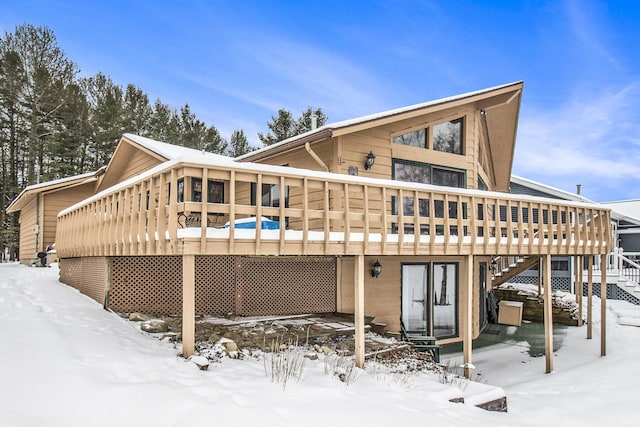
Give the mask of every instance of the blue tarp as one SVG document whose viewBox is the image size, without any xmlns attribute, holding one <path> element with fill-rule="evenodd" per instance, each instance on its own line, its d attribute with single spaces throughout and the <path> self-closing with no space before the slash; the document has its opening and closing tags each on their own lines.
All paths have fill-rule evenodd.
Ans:
<svg viewBox="0 0 640 427">
<path fill-rule="evenodd" d="M 235 228 L 240 229 L 256 229 L 256 217 L 241 219 L 235 221 Z M 280 228 L 278 221 L 274 221 L 264 217 L 261 217 L 261 229 L 266 230 L 276 230 Z M 229 228 L 229 224 L 228 222 L 225 224 L 225 228 Z"/>
</svg>

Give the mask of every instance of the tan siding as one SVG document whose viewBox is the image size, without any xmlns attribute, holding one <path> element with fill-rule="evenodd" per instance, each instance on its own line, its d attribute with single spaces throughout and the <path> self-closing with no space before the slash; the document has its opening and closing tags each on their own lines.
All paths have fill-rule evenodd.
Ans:
<svg viewBox="0 0 640 427">
<path fill-rule="evenodd" d="M 160 160 L 140 150 L 136 149 L 131 146 L 125 148 L 123 145 L 123 149 L 118 156 L 113 158 L 105 175 L 97 190 L 100 191 L 141 173 L 154 167 L 160 164 Z"/>
<path fill-rule="evenodd" d="M 55 242 L 56 227 L 57 221 L 57 214 L 61 211 L 86 198 L 93 194 L 93 182 L 81 185 L 64 189 L 50 193 L 44 195 L 44 214 L 42 226 L 43 236 L 43 243 L 45 247 Z"/>
<path fill-rule="evenodd" d="M 20 213 L 20 238 L 19 257 L 22 263 L 30 264 L 35 256 L 36 252 L 36 247 L 34 229 L 36 222 L 36 204 L 35 199 L 23 207 Z"/>
<path fill-rule="evenodd" d="M 464 258 L 460 257 L 441 257 L 393 256 L 379 257 L 365 257 L 365 315 L 374 317 L 374 322 L 386 324 L 386 331 L 399 331 L 400 327 L 399 321 L 401 314 L 401 275 L 403 263 L 452 262 L 457 262 L 459 270 L 458 298 L 459 310 L 459 316 L 458 320 L 460 329 L 459 337 L 445 341 L 452 342 L 461 341 L 466 318 L 460 306 L 467 296 L 467 286 L 463 281 L 466 276 Z M 354 313 L 354 266 L 353 257 L 342 257 L 339 271 L 338 300 L 338 308 L 344 312 Z M 478 316 L 478 296 L 476 278 L 478 274 L 474 273 L 474 287 L 473 338 L 477 337 L 479 333 Z M 371 267 L 378 259 L 382 265 L 382 274 L 376 279 L 371 277 L 369 273 Z"/>
</svg>

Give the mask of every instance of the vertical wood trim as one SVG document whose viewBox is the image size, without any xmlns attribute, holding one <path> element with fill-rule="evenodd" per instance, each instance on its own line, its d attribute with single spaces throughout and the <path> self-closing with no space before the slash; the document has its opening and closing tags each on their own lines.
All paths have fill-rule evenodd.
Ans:
<svg viewBox="0 0 640 427">
<path fill-rule="evenodd" d="M 606 308 L 607 294 L 608 287 L 606 279 L 606 268 L 607 254 L 601 254 L 600 262 L 601 278 L 601 345 L 601 356 L 606 356 L 606 318 L 607 312 Z"/>
<path fill-rule="evenodd" d="M 484 196 L 482 200 L 483 206 L 483 226 L 484 230 L 483 232 L 484 246 L 484 250 L 487 255 L 489 252 L 490 235 L 489 224 L 489 220 L 488 218 L 489 214 L 488 199 Z M 494 255 L 498 255 L 497 254 L 494 250 Z"/>
<path fill-rule="evenodd" d="M 420 237 L 421 233 L 420 226 L 419 221 L 420 223 L 419 208 L 419 194 L 417 190 L 416 190 L 413 197 L 414 199 L 414 253 L 417 254 L 419 250 L 420 242 Z"/>
<path fill-rule="evenodd" d="M 512 209 L 511 200 L 507 199 L 506 209 L 507 231 L 506 229 L 507 243 L 507 253 L 512 254 L 513 236 L 513 230 Z"/>
<path fill-rule="evenodd" d="M 464 321 L 463 342 L 464 374 L 465 378 L 470 379 L 472 372 L 469 366 L 472 362 L 473 308 L 473 293 L 474 273 L 473 269 L 474 265 L 474 259 L 473 255 L 465 256 L 466 278 L 465 276 L 466 286 L 466 294 L 465 299 L 463 302 Z"/>
<path fill-rule="evenodd" d="M 592 312 L 592 295 L 593 287 L 592 274 L 593 260 L 593 256 L 589 255 L 587 259 L 588 260 L 587 267 L 588 282 L 587 299 L 587 339 L 592 339 L 592 325 L 593 321 Z"/>
<path fill-rule="evenodd" d="M 523 253 L 524 237 L 524 227 L 522 201 L 517 201 L 517 210 L 518 220 L 517 224 L 518 226 L 517 230 L 518 238 L 518 253 L 521 254 Z"/>
<path fill-rule="evenodd" d="M 145 230 L 144 230 L 147 253 L 152 254 L 157 254 L 156 237 L 156 228 L 157 220 L 156 216 L 157 214 L 157 201 L 155 193 L 155 178 L 151 177 L 149 181 L 149 207 L 146 211 Z"/>
<path fill-rule="evenodd" d="M 309 219 L 309 200 L 308 195 L 309 191 L 308 184 L 308 177 L 304 177 L 303 180 L 303 225 L 302 235 L 303 239 L 303 255 L 307 255 L 308 251 Z"/>
<path fill-rule="evenodd" d="M 182 353 L 183 357 L 187 358 L 194 354 L 195 346 L 195 255 L 182 255 L 182 276 L 183 298 L 182 321 Z"/>
<path fill-rule="evenodd" d="M 324 250 L 325 254 L 329 254 L 330 250 L 329 246 L 330 240 L 331 221 L 330 220 L 330 194 L 329 185 L 328 181 L 324 181 L 324 243 Z"/>
<path fill-rule="evenodd" d="M 367 253 L 369 241 L 370 228 L 369 211 L 369 188 L 366 184 L 363 186 L 364 198 L 364 226 L 363 247 L 362 252 L 363 254 Z"/>
<path fill-rule="evenodd" d="M 230 182 L 229 199 L 229 254 L 231 255 L 235 254 L 235 227 L 236 215 L 235 211 L 236 203 L 236 185 L 235 170 L 231 170 L 230 173 L 229 184 Z M 256 200 L 259 198 L 258 194 L 261 194 L 261 189 L 256 188 Z M 281 224 L 280 224 L 282 229 L 282 222 Z"/>
<path fill-rule="evenodd" d="M 450 238 L 450 219 L 449 204 L 449 200 L 448 193 L 444 193 L 443 203 L 443 207 L 444 239 L 444 243 L 443 248 L 445 256 L 448 253 L 448 249 Z"/>
<path fill-rule="evenodd" d="M 470 233 L 471 239 L 471 254 L 475 254 L 476 250 L 478 232 L 477 225 L 477 218 L 478 208 L 475 196 L 471 196 L 469 211 L 469 215 L 471 215 L 471 226 L 470 224 L 471 229 Z"/>
<path fill-rule="evenodd" d="M 170 252 L 172 254 L 178 253 L 177 243 L 177 224 L 178 220 L 177 215 L 177 195 L 178 191 L 177 180 L 177 174 L 175 169 L 171 169 L 170 185 L 172 190 L 170 195 L 168 224 Z M 186 181 L 185 183 L 185 194 L 186 192 Z"/>
<path fill-rule="evenodd" d="M 147 251 L 147 246 L 146 239 L 142 239 L 145 232 L 145 218 L 142 212 L 146 209 L 145 190 L 144 180 L 140 185 L 134 187 L 134 194 L 136 187 L 139 201 L 137 209 L 133 211 L 137 213 L 136 220 L 136 231 L 137 237 L 133 246 L 135 251 L 139 255 L 144 255 Z M 132 230 L 133 228 L 133 220 L 132 222 Z"/>
<path fill-rule="evenodd" d="M 364 255 L 361 254 L 354 257 L 354 303 L 355 341 L 355 363 L 358 368 L 364 368 L 364 275 L 365 271 L 364 266 Z"/>
<path fill-rule="evenodd" d="M 344 210 L 343 214 L 345 223 L 344 248 L 344 253 L 347 254 L 349 250 L 351 227 L 349 211 L 350 206 L 349 193 L 349 184 L 344 182 Z"/>
<path fill-rule="evenodd" d="M 527 203 L 528 209 L 528 234 L 527 232 L 528 238 L 528 252 L 530 255 L 533 254 L 534 243 L 535 233 L 534 235 L 533 216 L 533 204 L 530 202 Z"/>
<path fill-rule="evenodd" d="M 464 231 L 463 209 L 462 196 L 458 195 L 456 197 L 456 202 L 458 213 L 457 225 L 458 229 L 458 254 L 462 253 L 462 248 L 464 241 L 465 234 Z M 467 213 L 468 215 L 468 210 Z"/>
<path fill-rule="evenodd" d="M 285 195 L 285 179 L 283 175 L 280 178 L 280 214 L 279 218 L 280 222 L 280 254 L 283 254 L 285 251 L 285 243 L 286 233 L 285 235 L 287 225 L 286 222 L 286 215 L 285 208 L 286 210 Z"/>
<path fill-rule="evenodd" d="M 429 218 L 429 252 L 434 253 L 437 235 L 436 231 L 435 214 L 435 206 L 434 193 L 430 191 L 429 196 L 429 204 L 428 208 Z"/>
<path fill-rule="evenodd" d="M 387 203 L 387 198 L 386 187 L 382 186 L 382 230 L 381 228 L 382 235 L 382 254 L 386 253 L 387 240 L 388 234 L 387 230 L 388 224 L 387 214 L 388 210 Z"/>
<path fill-rule="evenodd" d="M 167 228 L 166 207 L 167 203 L 166 200 L 167 188 L 166 184 L 165 173 L 161 173 L 159 177 L 158 211 L 157 224 L 156 228 L 158 235 L 158 241 L 160 249 L 160 254 L 166 254 L 166 234 Z"/>
<path fill-rule="evenodd" d="M 546 373 L 551 373 L 553 370 L 553 328 L 552 305 L 551 276 L 551 255 L 545 255 L 544 258 L 544 323 L 545 335 L 545 349 L 546 369 Z"/>
<path fill-rule="evenodd" d="M 200 250 L 200 254 L 206 254 L 207 229 L 208 225 L 208 196 L 209 192 L 208 175 L 208 170 L 205 166 L 202 170 L 202 185 L 201 208 L 201 229 Z M 260 243 L 256 242 L 256 246 Z"/>
<path fill-rule="evenodd" d="M 262 218 L 262 195 L 263 175 L 259 172 L 257 176 L 256 191 L 256 198 L 255 196 L 256 204 L 256 215 L 255 238 L 255 253 L 258 254 L 260 253 L 261 240 Z M 280 204 L 284 204 L 284 199 L 280 199 Z M 278 224 L 282 227 L 282 221 Z"/>
<path fill-rule="evenodd" d="M 403 190 L 399 188 L 398 195 L 397 205 L 398 223 L 398 240 L 397 253 L 401 255 L 402 246 L 404 242 L 404 201 L 403 203 L 404 195 Z"/>
</svg>

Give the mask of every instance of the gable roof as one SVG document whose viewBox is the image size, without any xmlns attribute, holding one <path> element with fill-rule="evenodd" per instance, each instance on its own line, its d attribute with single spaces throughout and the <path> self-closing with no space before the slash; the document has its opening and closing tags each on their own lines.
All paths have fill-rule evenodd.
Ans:
<svg viewBox="0 0 640 427">
<path fill-rule="evenodd" d="M 122 136 L 111 157 L 99 184 L 97 190 L 100 191 L 114 185 L 124 178 L 122 176 L 124 170 L 128 167 L 129 163 L 134 156 L 141 153 L 149 157 L 148 168 L 165 162 L 185 157 L 198 157 L 204 160 L 213 159 L 227 159 L 227 161 L 234 161 L 230 158 L 222 155 L 159 141 L 125 132 Z"/>
<path fill-rule="evenodd" d="M 195 149 L 159 141 L 133 134 L 126 133 L 122 136 L 127 140 L 167 160 L 172 160 L 187 156 L 201 155 L 207 158 L 223 158 L 231 160 L 228 156 L 226 156 Z"/>
<path fill-rule="evenodd" d="M 44 192 L 51 192 L 73 187 L 83 184 L 97 181 L 97 176 L 102 170 L 73 176 L 31 185 L 26 187 L 9 205 L 6 210 L 7 213 L 11 213 L 20 211 L 26 205 L 38 194 Z"/>
<path fill-rule="evenodd" d="M 523 82 L 516 82 L 400 108 L 325 125 L 318 128 L 237 157 L 234 160 L 255 162 L 304 145 L 363 130 L 411 118 L 452 107 L 471 104 L 478 110 L 483 111 L 485 130 L 491 155 L 494 165 L 500 165 L 496 170 L 496 182 L 500 191 L 508 191 L 508 185 L 512 167 Z"/>
</svg>

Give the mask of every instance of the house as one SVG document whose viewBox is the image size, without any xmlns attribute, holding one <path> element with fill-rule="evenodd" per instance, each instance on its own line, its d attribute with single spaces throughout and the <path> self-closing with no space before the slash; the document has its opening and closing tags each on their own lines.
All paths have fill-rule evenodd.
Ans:
<svg viewBox="0 0 640 427">
<path fill-rule="evenodd" d="M 542 260 L 548 266 L 553 255 L 605 255 L 610 251 L 611 229 L 608 209 L 589 203 L 508 194 L 523 83 L 519 82 L 327 125 L 235 159 L 182 148 L 125 133 L 96 188 L 96 193 L 58 213 L 57 245 L 62 280 L 116 311 L 138 311 L 180 314 L 183 319 L 183 355 L 194 353 L 195 314 L 289 314 L 313 312 L 346 312 L 355 314 L 357 365 L 364 363 L 364 315 L 373 316 L 390 331 L 401 331 L 401 321 L 411 333 L 435 338 L 438 344 L 463 342 L 465 363 L 472 363 L 471 345 L 487 321 L 485 294 L 491 286 L 491 261 L 497 257 Z M 551 300 L 546 300 L 547 372 L 553 369 L 551 322 Z M 551 294 L 550 276 L 544 275 L 545 294 Z"/>
<path fill-rule="evenodd" d="M 57 225 L 57 213 L 61 210 L 90 196 L 95 193 L 95 184 L 101 171 L 98 171 L 28 186 L 15 198 L 7 208 L 7 213 L 21 212 L 19 219 L 19 249 L 18 256 L 21 263 L 29 265 L 41 262 L 37 253 L 45 253 L 47 248 L 51 246 L 55 241 Z"/>
<path fill-rule="evenodd" d="M 626 200 L 602 203 L 600 205 L 611 210 L 612 240 L 612 248 L 604 267 L 607 272 L 607 293 L 609 298 L 622 299 L 635 304 L 640 304 L 640 265 L 637 260 L 640 253 L 640 201 Z M 585 260 L 571 256 L 554 256 L 552 260 L 552 288 L 569 292 L 575 292 L 575 286 L 578 280 L 586 281 L 587 276 L 585 269 Z M 511 175 L 511 193 L 590 203 L 596 203 L 577 193 L 572 193 L 522 177 Z M 536 265 L 532 269 L 525 271 L 514 277 L 506 276 L 510 282 L 536 284 L 538 280 L 538 269 Z M 594 280 L 596 295 L 600 295 L 600 280 L 597 276 Z M 598 271 L 602 267 L 597 259 L 593 267 Z M 493 283 L 503 281 L 506 277 L 502 277 Z M 582 277 L 578 278 L 580 273 Z"/>
</svg>

